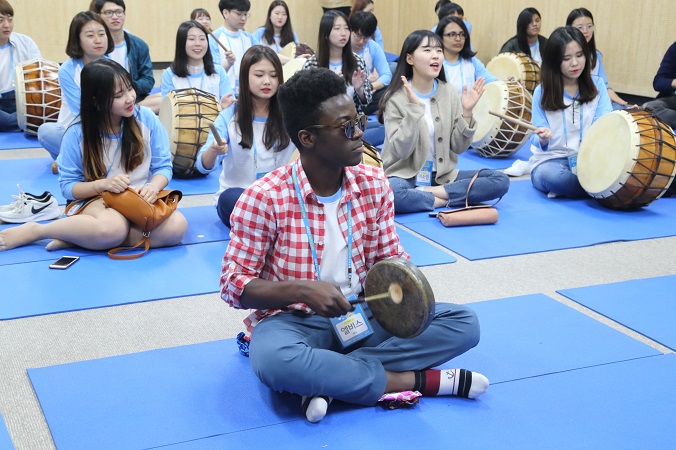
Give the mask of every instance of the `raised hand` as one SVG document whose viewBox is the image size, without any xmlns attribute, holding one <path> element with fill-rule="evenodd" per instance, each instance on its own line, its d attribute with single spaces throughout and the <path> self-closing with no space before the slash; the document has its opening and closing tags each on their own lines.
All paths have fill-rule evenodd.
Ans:
<svg viewBox="0 0 676 450">
<path fill-rule="evenodd" d="M 481 97 L 485 90 L 485 80 L 482 76 L 475 81 L 474 85 L 470 88 L 464 85 L 461 99 L 461 103 L 464 111 L 470 113 Z"/>
<path fill-rule="evenodd" d="M 405 76 L 401 76 L 402 81 L 403 83 L 403 87 L 406 93 L 409 103 L 417 105 L 421 105 L 421 104 L 418 97 L 413 91 L 413 89 L 411 85 L 408 81 Z"/>
<path fill-rule="evenodd" d="M 221 109 L 224 110 L 231 106 L 233 104 L 237 102 L 237 99 L 233 97 L 233 94 L 227 94 L 221 98 L 220 103 Z"/>
</svg>

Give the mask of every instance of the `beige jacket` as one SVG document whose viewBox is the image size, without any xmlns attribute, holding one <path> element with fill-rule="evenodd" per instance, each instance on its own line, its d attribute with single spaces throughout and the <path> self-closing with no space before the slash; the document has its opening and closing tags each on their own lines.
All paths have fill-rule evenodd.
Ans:
<svg viewBox="0 0 676 450">
<path fill-rule="evenodd" d="M 386 135 L 382 151 L 383 167 L 388 177 L 394 176 L 406 179 L 416 177 L 425 164 L 429 151 L 430 143 L 428 125 L 425 119 L 423 106 L 409 103 L 406 93 L 403 87 L 388 100 L 384 113 L 384 122 Z M 431 98 L 431 109 L 435 124 L 435 146 L 437 171 L 436 182 L 441 185 L 454 181 L 457 175 L 458 154 L 462 153 L 469 147 L 476 129 L 476 123 L 473 118 L 469 126 L 462 116 L 462 105 L 454 87 L 440 80 L 436 93 Z"/>
</svg>

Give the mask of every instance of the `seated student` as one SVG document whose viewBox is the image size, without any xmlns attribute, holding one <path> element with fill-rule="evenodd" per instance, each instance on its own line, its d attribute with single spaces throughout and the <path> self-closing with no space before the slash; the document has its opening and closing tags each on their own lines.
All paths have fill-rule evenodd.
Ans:
<svg viewBox="0 0 676 450">
<path fill-rule="evenodd" d="M 591 12 L 585 8 L 576 8 L 567 16 L 566 25 L 575 27 L 582 32 L 589 46 L 591 54 L 590 66 L 591 68 L 591 75 L 600 77 L 606 85 L 609 97 L 613 105 L 613 109 L 623 109 L 628 107 L 628 102 L 622 99 L 614 90 L 609 87 L 608 79 L 604 67 L 601 53 L 596 47 L 594 29 L 594 20 Z"/>
<path fill-rule="evenodd" d="M 264 384 L 276 391 L 300 395 L 306 418 L 313 423 L 323 418 L 332 399 L 367 406 L 375 405 L 384 393 L 417 390 L 426 395 L 459 395 L 474 398 L 487 391 L 488 381 L 483 375 L 466 371 L 469 376 L 463 377 L 460 369 L 425 370 L 448 361 L 475 346 L 479 339 L 479 325 L 475 313 L 466 306 L 438 302 L 430 326 L 419 336 L 409 339 L 395 337 L 380 327 L 367 307 L 363 307 L 374 333 L 369 336 L 360 335 L 357 342 L 344 349 L 329 320 L 354 310 L 347 298 L 362 293 L 367 272 L 375 263 L 391 257 L 408 258 L 396 234 L 391 190 L 381 169 L 361 164 L 363 124 L 341 78 L 324 68 L 313 68 L 297 73 L 280 88 L 280 101 L 287 131 L 300 153 L 300 159 L 271 172 L 243 192 L 232 215 L 231 239 L 224 257 L 221 281 L 221 296 L 231 307 L 254 310 L 244 322 L 247 328 L 239 339 L 245 347 L 248 341 L 251 368 Z"/>
<path fill-rule="evenodd" d="M 349 21 L 351 32 L 350 42 L 352 51 L 364 61 L 370 84 L 373 95 L 371 103 L 364 109 L 364 114 L 372 114 L 376 112 L 378 108 L 378 102 L 383 93 L 385 88 L 390 84 L 392 78 L 392 74 L 383 49 L 372 39 L 374 31 L 377 26 L 377 19 L 373 14 L 362 11 L 351 15 Z"/>
<path fill-rule="evenodd" d="M 159 94 L 149 95 L 155 84 L 155 82 L 148 45 L 141 39 L 125 30 L 124 26 L 127 15 L 124 0 L 96 0 L 93 5 L 93 11 L 101 15 L 111 34 L 115 46 L 113 52 L 107 56 L 116 61 L 131 73 L 137 92 L 137 101 L 144 106 L 148 107 L 156 113 L 159 112 L 161 99 Z"/>
<path fill-rule="evenodd" d="M 34 41 L 28 36 L 13 32 L 14 22 L 14 11 L 10 3 L 5 0 L 0 0 L 0 132 L 19 131 L 16 109 L 16 100 L 14 86 L 15 66 L 24 61 L 42 57 Z"/>
<path fill-rule="evenodd" d="M 447 17 L 457 17 L 462 20 L 465 25 L 467 29 L 468 34 L 471 33 L 472 27 L 469 21 L 465 20 L 464 15 L 464 10 L 460 5 L 456 3 L 449 2 L 441 6 L 437 11 L 437 16 L 440 21 Z M 436 32 L 438 27 L 438 24 L 433 27 L 431 31 Z"/>
<path fill-rule="evenodd" d="M 283 81 L 283 73 L 281 63 L 275 52 L 268 47 L 257 45 L 247 50 L 242 60 L 240 77 L 242 89 L 237 103 L 222 111 L 214 122 L 217 130 L 223 141 L 223 145 L 219 145 L 211 131 L 197 157 L 196 166 L 199 171 L 206 174 L 222 167 L 219 182 L 219 190 L 215 195 L 215 204 L 219 216 L 225 225 L 230 227 L 230 216 L 241 193 L 255 181 L 271 171 L 288 163 L 295 148 L 291 142 L 284 128 L 282 115 L 276 92 Z"/>
<path fill-rule="evenodd" d="M 325 13 L 331 10 L 335 10 L 340 12 L 346 16 L 346 17 L 350 15 L 350 9 L 352 0 L 319 0 L 319 3 L 322 7 L 324 13 Z"/>
<path fill-rule="evenodd" d="M 211 31 L 211 18 L 210 14 L 206 9 L 200 8 L 196 8 L 191 12 L 190 19 L 198 22 L 204 26 L 207 31 Z"/>
<path fill-rule="evenodd" d="M 59 153 L 61 141 L 67 128 L 80 113 L 80 74 L 86 64 L 101 58 L 106 54 L 111 53 L 114 48 L 112 37 L 102 18 L 96 13 L 88 11 L 78 13 L 72 20 L 70 25 L 66 53 L 70 58 L 60 66 L 58 75 L 62 96 L 61 106 L 57 123 L 45 123 L 38 128 L 38 139 L 40 143 L 50 154 L 55 161 Z M 52 172 L 57 173 L 57 164 L 53 163 Z"/>
<path fill-rule="evenodd" d="M 412 33 L 405 40 L 392 82 L 380 102 L 380 121 L 384 120 L 386 134 L 382 152 L 383 166 L 394 193 L 394 208 L 397 213 L 429 211 L 442 206 L 459 206 L 465 204 L 469 182 L 477 171 L 457 169 L 458 155 L 468 149 L 476 128 L 476 123 L 472 116 L 473 109 L 483 93 L 485 81 L 481 78 L 465 86 L 460 98 L 453 86 L 446 82 L 443 67 L 443 45 L 440 37 L 430 31 L 419 30 Z M 475 204 L 502 197 L 509 188 L 509 178 L 500 172 L 486 169 L 480 173 L 472 189 L 469 202 Z"/>
<path fill-rule="evenodd" d="M 271 48 L 276 52 L 282 64 L 289 62 L 292 58 L 280 54 L 281 50 L 288 44 L 292 42 L 300 44 L 298 37 L 293 30 L 288 6 L 284 0 L 273 0 L 269 7 L 266 22 L 264 26 L 257 29 L 253 34 L 255 41 L 260 44 Z"/>
<path fill-rule="evenodd" d="M 371 84 L 367 77 L 365 61 L 353 53 L 350 40 L 351 31 L 346 16 L 338 11 L 332 10 L 325 13 L 320 20 L 318 41 L 316 53 L 307 59 L 303 68 L 320 67 L 328 68 L 335 73 L 342 76 L 347 86 L 348 94 L 353 98 L 357 110 L 363 114 L 365 108 L 372 102 L 372 91 Z"/>
<path fill-rule="evenodd" d="M 532 103 L 532 124 L 538 128 L 531 136 L 533 156 L 531 160 L 531 179 L 535 188 L 547 194 L 550 199 L 559 196 L 574 197 L 583 197 L 587 195 L 579 183 L 576 171 L 577 156 L 580 144 L 587 130 L 599 117 L 612 110 L 605 84 L 600 78 L 591 76 L 591 53 L 585 38 L 578 29 L 571 27 L 559 27 L 552 33 L 544 53 L 541 72 L 541 83 L 534 91 Z"/>
<path fill-rule="evenodd" d="M 501 48 L 500 53 L 511 52 L 519 52 L 524 53 L 536 61 L 540 64 L 542 63 L 542 54 L 548 39 L 540 35 L 541 23 L 541 14 L 534 8 L 525 8 L 519 15 L 517 19 L 517 31 L 516 35 L 508 40 Z"/>
<path fill-rule="evenodd" d="M 653 80 L 653 87 L 658 93 L 657 99 L 646 103 L 642 106 L 649 110 L 667 123 L 672 129 L 676 129 L 676 41 L 667 50 L 662 60 L 659 68 Z"/>
<path fill-rule="evenodd" d="M 247 49 L 257 43 L 252 35 L 244 30 L 247 21 L 250 15 L 250 0 L 220 0 L 218 6 L 224 20 L 224 25 L 213 31 L 213 35 L 218 41 L 209 35 L 209 44 L 215 65 L 220 65 L 225 69 L 228 75 L 230 84 L 233 88 L 236 97 L 239 91 L 239 78 L 241 60 Z M 228 50 L 226 51 L 218 43 L 219 42 Z"/>
<path fill-rule="evenodd" d="M 375 9 L 375 5 L 373 0 L 354 0 L 348 19 L 351 21 L 353 15 L 359 12 L 363 11 L 369 13 L 374 14 Z M 381 31 L 376 21 L 376 28 L 372 38 L 384 51 L 384 44 Z"/>
<path fill-rule="evenodd" d="M 83 202 L 106 191 L 119 193 L 132 186 L 150 203 L 156 202 L 158 193 L 169 183 L 172 171 L 167 134 L 156 115 L 147 108 L 135 104 L 136 96 L 131 75 L 115 61 L 105 58 L 86 64 L 81 73 L 82 100 L 79 120 L 66 131 L 58 158 L 60 186 L 65 199 Z M 140 240 L 142 232 L 117 211 L 104 205 L 100 198 L 84 206 L 80 213 L 45 224 L 32 222 L 0 231 L 0 251 L 13 249 L 43 239 L 54 239 L 46 246 L 47 250 L 56 250 L 76 245 L 90 250 L 106 250 L 120 246 L 133 245 Z M 173 246 L 179 243 L 187 230 L 187 222 L 180 212 L 175 211 L 167 220 L 153 230 L 150 236 L 151 247 Z"/>
<path fill-rule="evenodd" d="M 161 95 L 163 99 L 168 92 L 179 89 L 196 88 L 214 95 L 224 109 L 229 104 L 233 91 L 224 69 L 213 62 L 206 31 L 202 25 L 195 21 L 186 21 L 181 24 L 177 31 L 175 57 L 171 65 L 163 73 L 161 87 Z"/>
<path fill-rule="evenodd" d="M 478 78 L 483 78 L 487 84 L 498 80 L 489 72 L 471 49 L 470 35 L 463 21 L 459 17 L 449 16 L 442 19 L 439 23 L 436 33 L 443 42 L 444 60 L 444 67 L 446 82 L 454 86 L 459 97 L 461 96 L 464 88 L 472 86 Z"/>
</svg>

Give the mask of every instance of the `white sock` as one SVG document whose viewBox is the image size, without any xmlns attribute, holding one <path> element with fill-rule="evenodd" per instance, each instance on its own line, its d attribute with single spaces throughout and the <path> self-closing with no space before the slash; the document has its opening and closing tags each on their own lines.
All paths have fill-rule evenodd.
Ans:
<svg viewBox="0 0 676 450">
<path fill-rule="evenodd" d="M 309 398 L 304 396 L 302 399 L 302 406 L 306 417 L 311 423 L 315 423 L 323 419 L 327 412 L 328 406 L 331 402 L 332 398 L 324 396 L 321 396 Z"/>
<path fill-rule="evenodd" d="M 486 377 L 479 373 L 463 369 L 453 369 L 435 370 L 432 369 L 415 373 L 416 377 L 415 389 L 427 396 L 446 395 L 454 395 L 463 397 L 473 399 L 485 393 L 489 385 L 489 381 Z"/>
</svg>

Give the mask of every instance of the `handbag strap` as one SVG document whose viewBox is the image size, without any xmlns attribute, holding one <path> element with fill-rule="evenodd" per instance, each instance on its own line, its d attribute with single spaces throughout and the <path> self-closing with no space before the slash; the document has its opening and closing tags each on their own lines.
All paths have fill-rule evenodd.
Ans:
<svg viewBox="0 0 676 450">
<path fill-rule="evenodd" d="M 492 169 L 482 168 L 477 171 L 471 179 L 468 186 L 466 196 L 466 208 L 470 208 L 469 201 L 469 197 L 470 191 L 474 183 L 477 179 L 482 171 L 486 170 L 490 170 Z M 502 198 L 502 196 L 496 200 L 492 205 L 482 205 L 484 206 L 488 206 L 493 207 L 499 203 Z"/>
<path fill-rule="evenodd" d="M 87 206 L 100 198 L 102 198 L 100 194 L 93 197 L 84 200 L 74 201 L 67 205 L 64 212 L 67 217 L 77 215 L 81 213 Z M 80 205 L 74 213 L 69 212 L 78 205 Z"/>
<path fill-rule="evenodd" d="M 139 242 L 133 246 L 129 247 L 119 247 L 112 249 L 108 251 L 108 255 L 111 259 L 120 260 L 133 260 L 139 258 L 149 251 L 150 247 L 150 241 L 149 234 L 144 234 Z M 127 251 L 135 249 L 141 246 L 143 244 L 145 249 L 141 252 L 127 255 L 119 255 L 118 253 Z"/>
</svg>

